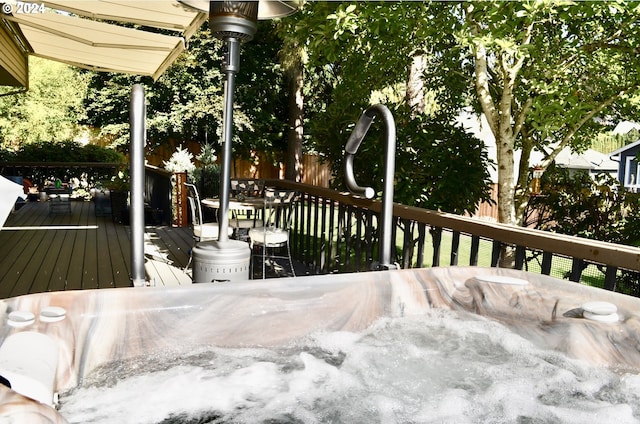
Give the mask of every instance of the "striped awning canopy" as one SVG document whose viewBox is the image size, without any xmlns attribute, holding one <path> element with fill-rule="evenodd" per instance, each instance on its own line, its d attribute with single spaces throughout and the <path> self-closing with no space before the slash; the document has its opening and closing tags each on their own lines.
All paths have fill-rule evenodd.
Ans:
<svg viewBox="0 0 640 424">
<path fill-rule="evenodd" d="M 142 1 L 114 0 L 86 0 L 46 1 L 34 3 L 6 0 L 0 4 L 2 10 L 0 17 L 0 85 L 28 87 L 28 56 L 33 55 L 96 71 L 119 72 L 150 76 L 156 79 L 163 73 L 185 48 L 185 42 L 201 25 L 207 18 L 206 14 L 185 6 L 177 1 L 165 0 Z"/>
</svg>

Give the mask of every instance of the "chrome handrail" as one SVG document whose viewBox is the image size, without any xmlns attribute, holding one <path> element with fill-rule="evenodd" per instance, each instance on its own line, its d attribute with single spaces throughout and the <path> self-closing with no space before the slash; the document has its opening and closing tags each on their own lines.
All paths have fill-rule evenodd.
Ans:
<svg viewBox="0 0 640 424">
<path fill-rule="evenodd" d="M 384 175 L 382 195 L 382 203 L 379 251 L 379 262 L 374 268 L 379 269 L 394 269 L 398 266 L 391 263 L 391 251 L 393 232 L 392 227 L 395 162 L 396 138 L 396 131 L 395 122 L 391 113 L 387 107 L 381 104 L 377 104 L 369 107 L 363 112 L 345 146 L 344 169 L 346 187 L 354 194 L 364 195 L 368 199 L 372 199 L 375 195 L 375 190 L 371 187 L 361 187 L 356 183 L 353 170 L 353 161 L 359 147 L 367 133 L 375 117 L 380 115 L 384 128 L 385 147 L 384 160 Z"/>
</svg>

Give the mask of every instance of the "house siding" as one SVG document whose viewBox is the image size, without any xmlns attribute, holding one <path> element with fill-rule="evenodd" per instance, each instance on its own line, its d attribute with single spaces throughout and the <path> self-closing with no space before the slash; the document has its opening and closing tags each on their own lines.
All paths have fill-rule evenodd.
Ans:
<svg viewBox="0 0 640 424">
<path fill-rule="evenodd" d="M 611 153 L 611 157 L 618 161 L 618 180 L 622 183 L 623 187 L 636 191 L 640 188 L 640 167 L 638 167 L 638 162 L 636 158 L 640 150 L 640 140 L 639 140 Z M 634 169 L 628 169 L 628 166 L 632 166 Z"/>
<path fill-rule="evenodd" d="M 28 58 L 16 44 L 12 36 L 4 25 L 0 21 L 0 43 L 3 47 L 0 51 L 0 85 L 21 86 L 26 87 L 28 84 Z"/>
</svg>

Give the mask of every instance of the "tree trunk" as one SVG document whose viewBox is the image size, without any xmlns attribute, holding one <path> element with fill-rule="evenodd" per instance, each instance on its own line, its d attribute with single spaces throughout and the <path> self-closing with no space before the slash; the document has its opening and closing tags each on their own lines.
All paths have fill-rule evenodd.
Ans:
<svg viewBox="0 0 640 424">
<path fill-rule="evenodd" d="M 425 112 L 424 72 L 425 72 L 427 64 L 426 56 L 423 54 L 416 54 L 413 58 L 409 71 L 406 94 L 406 100 L 411 109 L 411 114 L 413 118 Z"/>
<path fill-rule="evenodd" d="M 512 115 L 511 105 L 512 99 L 513 75 L 508 69 L 504 69 L 500 77 L 502 81 L 502 90 L 495 103 L 488 85 L 491 78 L 489 74 L 487 53 L 485 47 L 481 44 L 476 44 L 474 52 L 475 60 L 475 84 L 479 102 L 488 122 L 496 141 L 498 172 L 498 198 L 497 202 L 498 212 L 498 222 L 505 224 L 516 225 L 515 205 L 514 153 L 515 137 L 511 121 Z M 515 262 L 515 249 L 511 246 L 502 246 L 499 264 L 500 267 L 511 268 Z"/>
<path fill-rule="evenodd" d="M 517 187 L 514 200 L 514 205 L 517 225 L 522 226 L 526 224 L 525 210 L 526 211 L 530 196 L 529 181 L 529 166 L 531 154 L 533 147 L 533 143 L 527 136 L 525 131 L 522 131 L 522 141 L 521 156 L 518 171 Z"/>
<path fill-rule="evenodd" d="M 289 69 L 289 126 L 287 138 L 287 142 L 286 179 L 298 182 L 302 182 L 303 172 L 302 154 L 303 136 L 303 108 L 304 104 L 303 89 L 303 67 L 299 61 Z"/>
</svg>

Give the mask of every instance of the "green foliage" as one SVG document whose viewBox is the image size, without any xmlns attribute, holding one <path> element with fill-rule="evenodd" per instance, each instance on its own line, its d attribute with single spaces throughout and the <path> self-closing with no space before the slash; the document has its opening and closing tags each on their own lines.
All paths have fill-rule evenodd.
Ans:
<svg viewBox="0 0 640 424">
<path fill-rule="evenodd" d="M 335 187 L 342 187 L 344 145 L 363 110 L 373 102 L 382 101 L 392 110 L 397 128 L 396 185 L 395 202 L 458 213 L 474 210 L 479 201 L 489 200 L 488 156 L 482 144 L 451 124 L 453 115 L 428 116 L 423 114 L 412 115 L 405 93 L 410 67 L 415 56 L 424 56 L 431 48 L 425 34 L 425 24 L 430 26 L 428 4 L 416 2 L 360 2 L 356 3 L 314 2 L 307 5 L 290 29 L 308 46 L 307 79 L 308 88 L 305 94 L 306 133 L 313 148 L 330 159 Z M 360 183 L 379 188 L 383 173 L 383 149 L 380 138 L 380 129 L 374 125 L 358 152 L 355 165 L 356 177 Z M 427 67 L 433 66 L 433 59 L 427 58 Z M 424 92 L 426 97 L 434 97 L 430 92 Z M 439 109 L 431 104 L 430 111 Z"/>
<path fill-rule="evenodd" d="M 544 230 L 598 240 L 631 245 L 640 245 L 640 198 L 638 194 L 629 192 L 620 186 L 619 182 L 607 174 L 600 174 L 593 178 L 586 173 L 569 174 L 566 169 L 554 167 L 546 172 L 541 181 L 542 195 L 531 198 L 530 207 L 540 213 L 537 228 Z"/>
<path fill-rule="evenodd" d="M 121 169 L 113 175 L 108 178 L 99 181 L 100 188 L 105 188 L 111 191 L 126 192 L 130 191 L 130 175 L 127 169 Z"/>
<path fill-rule="evenodd" d="M 222 126 L 224 76 L 221 72 L 222 55 L 222 42 L 212 37 L 206 23 L 189 41 L 189 47 L 168 70 L 155 82 L 148 78 L 114 74 L 94 74 L 91 79 L 90 92 L 85 103 L 88 115 L 87 123 L 101 128 L 103 136 L 111 137 L 113 144 L 126 151 L 129 140 L 129 103 L 131 87 L 138 82 L 145 86 L 147 105 L 147 130 L 150 146 L 161 145 L 171 139 L 178 141 L 194 140 L 219 146 L 221 142 Z M 234 137 L 233 144 L 236 156 L 248 156 L 251 150 L 282 150 L 286 118 L 286 94 L 282 87 L 282 72 L 277 61 L 277 52 L 281 42 L 272 32 L 273 23 L 260 22 L 256 39 L 242 46 L 240 63 L 241 69 L 236 78 L 234 110 Z"/>
<path fill-rule="evenodd" d="M 351 104 L 365 106 L 370 93 L 387 89 L 406 82 L 412 58 L 422 55 L 427 59 L 424 73 L 425 93 L 435 96 L 433 109 L 454 118 L 464 106 L 473 106 L 476 112 L 486 114 L 498 143 L 505 153 L 498 158 L 498 167 L 506 186 L 516 186 L 511 173 L 514 149 L 521 147 L 542 149 L 553 143 L 561 148 L 568 145 L 577 150 L 586 148 L 595 134 L 603 129 L 594 118 L 621 119 L 638 119 L 639 56 L 637 50 L 639 6 L 637 2 L 548 2 L 532 1 L 516 2 L 487 1 L 483 2 L 364 2 L 353 3 L 319 2 L 310 6 L 314 13 L 298 25 L 299 33 L 306 34 L 309 48 L 309 66 L 313 69 L 330 69 L 332 76 L 332 102 L 346 102 L 338 108 L 348 113 Z M 501 190 L 499 202 L 511 209 L 523 190 Z M 339 115 L 326 106 L 330 120 Z M 318 119 L 324 119 L 323 111 L 318 111 Z"/>
<path fill-rule="evenodd" d="M 490 164 L 484 144 L 461 129 L 450 124 L 440 118 L 431 118 L 421 115 L 412 118 L 407 106 L 403 105 L 394 109 L 393 114 L 396 122 L 397 140 L 395 184 L 395 202 L 454 213 L 474 212 L 479 202 L 490 201 L 489 176 L 488 168 Z M 384 150 L 381 126 L 374 124 L 358 151 L 354 163 L 355 179 L 362 185 L 370 185 L 376 189 L 382 188 Z M 335 185 L 343 190 L 344 173 L 343 166 L 344 142 L 334 142 L 348 139 L 353 123 L 359 116 L 349 122 L 346 112 L 341 119 L 329 120 L 335 126 L 315 129 L 314 135 L 318 138 L 319 149 L 326 152 L 334 159 L 331 163 Z"/>
<path fill-rule="evenodd" d="M 541 182 L 543 195 L 530 198 L 530 206 L 538 214 L 537 228 L 554 232 L 627 245 L 640 246 L 640 194 L 626 191 L 617 181 L 606 174 L 600 174 L 593 179 L 586 173 L 571 174 L 565 169 L 552 167 L 544 175 Z M 640 295 L 640 281 L 637 271 L 620 270 L 616 282 L 616 291 L 635 296 Z"/>
<path fill-rule="evenodd" d="M 42 163 L 43 166 L 34 165 L 29 167 L 19 166 L 20 174 L 28 177 L 37 185 L 41 186 L 47 181 L 54 181 L 58 178 L 62 181 L 69 181 L 73 178 L 77 178 L 90 186 L 96 183 L 112 177 L 115 169 L 108 167 L 104 168 L 95 166 L 87 167 L 81 167 L 77 164 L 88 162 L 114 163 L 123 164 L 125 160 L 124 156 L 113 149 L 92 145 L 82 145 L 74 141 L 56 142 L 46 141 L 22 145 L 17 151 L 0 149 L 0 158 L 4 161 L 19 163 L 27 162 Z M 53 168 L 47 165 L 53 162 L 68 163 L 68 166 L 60 166 Z M 11 163 L 6 167 L 11 168 Z"/>
<path fill-rule="evenodd" d="M 9 148 L 15 148 L 20 145 L 44 140 L 59 141 L 74 139 L 82 133 L 83 129 L 78 123 L 84 116 L 83 100 L 87 90 L 87 77 L 67 65 L 31 56 L 30 63 L 29 90 L 24 93 L 0 97 L 0 147 Z"/>
<path fill-rule="evenodd" d="M 209 197 L 215 197 L 219 196 L 220 167 L 216 162 L 217 158 L 213 146 L 209 144 L 205 144 L 202 149 L 202 152 L 195 158 L 198 160 L 198 164 L 191 174 L 189 176 L 192 181 L 198 188 L 200 196 L 204 198 Z"/>
<path fill-rule="evenodd" d="M 640 132 L 637 130 L 632 130 L 626 134 L 613 134 L 609 132 L 599 134 L 592 140 L 591 147 L 594 150 L 604 153 L 609 153 L 614 151 L 640 139 Z"/>
<path fill-rule="evenodd" d="M 442 117 L 438 120 L 419 115 L 411 119 L 408 112 L 398 114 L 398 139 L 399 147 L 396 162 L 396 182 L 397 200 L 405 204 L 414 205 L 429 209 L 460 214 L 468 213 L 473 214 L 480 202 L 491 202 L 490 177 L 488 168 L 494 166 L 489 159 L 484 143 L 465 132 L 462 128 L 453 126 Z"/>
<path fill-rule="evenodd" d="M 71 141 L 54 142 L 50 141 L 41 141 L 23 145 L 15 152 L 10 152 L 6 150 L 0 151 L 0 155 L 10 161 L 17 162 L 103 162 L 120 163 L 124 161 L 124 156 L 116 151 L 112 149 L 89 144 L 83 145 L 77 142 Z"/>
<path fill-rule="evenodd" d="M 151 147 L 162 144 L 171 137 L 178 140 L 215 138 L 222 113 L 222 76 L 219 71 L 220 67 L 219 43 L 204 28 L 190 39 L 189 49 L 155 82 L 150 78 L 130 75 L 103 73 L 92 73 L 89 94 L 84 102 L 87 109 L 87 123 L 101 129 L 101 135 L 112 139 L 112 145 L 124 151 L 128 148 L 129 138 L 129 105 L 132 85 L 140 83 L 144 85 L 145 89 L 147 112 L 147 132 Z"/>
<path fill-rule="evenodd" d="M 458 29 L 459 50 L 453 53 L 460 57 L 460 63 L 471 63 L 475 73 L 468 73 L 470 94 L 475 96 L 487 117 L 497 141 L 499 170 L 506 170 L 499 175 L 501 187 L 515 187 L 500 193 L 498 201 L 502 210 L 522 211 L 513 207 L 526 204 L 526 173 L 521 174 L 516 186 L 511 175 L 512 151 L 519 146 L 526 150 L 552 147 L 558 151 L 566 146 L 578 151 L 588 148 L 594 135 L 603 129 L 602 122 L 638 119 L 637 99 L 640 79 L 637 49 L 639 8 L 637 2 L 477 2 L 460 4 L 460 12 L 466 23 Z M 518 169 L 527 170 L 528 164 L 523 162 Z"/>
<path fill-rule="evenodd" d="M 275 153 L 274 158 L 282 160 L 278 155 L 286 150 L 286 137 L 288 105 L 288 91 L 283 67 L 279 64 L 278 53 L 283 43 L 276 31 L 276 24 L 272 21 L 259 22 L 257 36 L 250 42 L 243 45 L 241 61 L 241 70 L 238 75 L 237 80 L 236 96 L 238 107 L 246 117 L 248 124 L 239 129 L 234 143 L 237 154 L 249 159 L 251 150 L 263 151 L 269 153 Z"/>
</svg>

